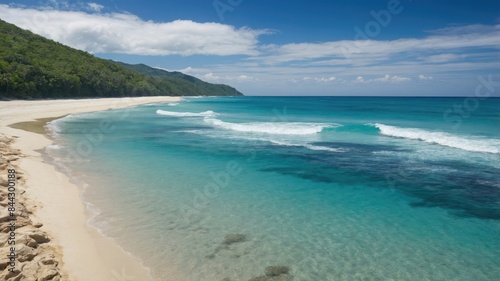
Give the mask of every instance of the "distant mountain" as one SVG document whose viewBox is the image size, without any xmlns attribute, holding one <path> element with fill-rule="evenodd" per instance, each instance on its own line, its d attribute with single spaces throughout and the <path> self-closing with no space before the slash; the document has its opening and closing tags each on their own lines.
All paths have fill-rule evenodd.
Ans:
<svg viewBox="0 0 500 281">
<path fill-rule="evenodd" d="M 241 96 L 242 94 L 232 87 L 225 85 L 211 84 L 178 72 L 168 72 L 142 65 L 136 66 L 113 62 L 95 57 L 88 53 L 71 48 L 0 20 L 0 99 L 38 99 L 61 98 L 106 97 L 144 96 L 191 96 L 195 95 L 220 96 Z"/>
<path fill-rule="evenodd" d="M 211 93 L 219 93 L 213 95 L 228 96 L 239 96 L 243 95 L 235 89 L 229 86 L 222 84 L 214 84 L 203 81 L 195 77 L 176 71 L 172 72 L 156 68 L 153 68 L 144 64 L 138 64 L 134 65 L 128 64 L 121 62 L 114 62 L 127 68 L 139 73 L 149 76 L 159 78 L 168 78 L 172 80 L 178 81 L 182 81 L 194 84 L 197 89 L 202 89 Z"/>
</svg>

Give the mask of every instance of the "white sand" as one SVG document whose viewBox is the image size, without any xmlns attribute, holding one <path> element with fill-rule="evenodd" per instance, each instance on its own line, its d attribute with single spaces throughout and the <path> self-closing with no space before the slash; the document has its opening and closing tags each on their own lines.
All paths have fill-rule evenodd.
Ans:
<svg viewBox="0 0 500 281">
<path fill-rule="evenodd" d="M 58 117 L 70 114 L 128 107 L 141 104 L 161 102 L 173 102 L 181 100 L 174 97 L 142 97 L 134 98 L 91 99 L 81 100 L 21 101 L 10 101 L 0 102 L 0 129 L 3 134 L 19 137 L 13 146 L 19 149 L 26 156 L 21 159 L 21 168 L 27 175 L 27 197 L 39 206 L 36 215 L 36 219 L 45 225 L 41 228 L 51 234 L 53 245 L 61 249 L 63 262 L 62 269 L 68 272 L 71 280 L 91 281 L 115 281 L 150 280 L 147 269 L 142 266 L 139 261 L 123 251 L 113 240 L 104 237 L 95 229 L 87 225 L 88 213 L 80 197 L 81 190 L 70 182 L 66 176 L 58 171 L 52 166 L 43 162 L 40 151 L 51 144 L 51 140 L 44 135 L 8 127 L 9 124 L 34 120 L 40 118 Z"/>
</svg>

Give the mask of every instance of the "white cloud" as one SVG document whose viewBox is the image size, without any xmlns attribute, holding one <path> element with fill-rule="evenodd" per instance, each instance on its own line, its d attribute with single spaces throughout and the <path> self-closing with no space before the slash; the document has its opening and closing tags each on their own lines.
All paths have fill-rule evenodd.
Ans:
<svg viewBox="0 0 500 281">
<path fill-rule="evenodd" d="M 398 83 L 411 81 L 412 79 L 408 77 L 396 76 L 398 75 L 392 76 L 386 74 L 384 77 L 380 78 L 373 79 L 373 81 L 380 82 L 389 82 Z"/>
<path fill-rule="evenodd" d="M 51 0 L 43 1 L 43 0 L 39 2 L 42 6 L 42 8 L 47 9 L 59 9 L 57 10 L 66 9 L 71 9 L 75 8 L 76 4 L 74 3 L 69 3 L 68 1 L 60 0 Z"/>
<path fill-rule="evenodd" d="M 71 2 L 63 0 L 37 0 L 38 4 L 37 9 L 42 10 L 48 10 L 71 11 L 80 11 L 101 12 L 104 8 L 104 6 L 94 2 L 90 2 L 88 3 L 79 1 L 77 2 Z M 18 5 L 11 3 L 10 6 L 15 7 L 28 8 L 24 5 Z"/>
<path fill-rule="evenodd" d="M 208 73 L 202 76 L 205 79 L 211 81 L 215 81 L 221 79 L 221 77 L 219 76 L 217 76 L 210 72 L 211 73 Z"/>
<path fill-rule="evenodd" d="M 255 30 L 248 28 L 236 28 L 232 26 L 218 23 L 199 23 L 188 20 L 178 20 L 171 22 L 161 23 L 150 21 L 145 21 L 134 15 L 122 13 L 104 14 L 91 14 L 75 11 L 41 10 L 10 7 L 6 5 L 0 5 L 0 12 L 2 19 L 69 46 L 94 53 L 116 53 L 142 55 L 193 55 L 197 54 L 206 55 L 257 55 L 258 36 L 268 32 L 263 30 Z"/>
<path fill-rule="evenodd" d="M 385 83 L 399 83 L 412 81 L 412 79 L 408 77 L 405 77 L 396 75 L 392 76 L 387 74 L 384 76 L 379 78 L 375 78 L 367 80 L 365 80 L 363 76 L 358 76 L 353 82 L 364 83 L 378 82 Z"/>
<path fill-rule="evenodd" d="M 330 76 L 332 77 L 304 77 L 303 80 L 306 81 L 314 81 L 319 83 L 323 83 L 337 81 L 337 78 L 334 76 Z"/>
<path fill-rule="evenodd" d="M 191 73 L 195 70 L 190 66 L 183 69 L 179 70 L 177 70 L 177 71 L 187 74 Z"/>
<path fill-rule="evenodd" d="M 459 26 L 451 26 L 439 29 L 433 30 L 428 31 L 429 33 L 437 35 L 460 35 L 474 33 L 480 34 L 481 33 L 489 33 L 494 32 L 497 27 L 479 24 L 471 24 L 473 25 Z"/>
<path fill-rule="evenodd" d="M 426 76 L 422 74 L 420 74 L 419 77 L 420 80 L 433 80 L 433 77 L 431 76 Z"/>
<path fill-rule="evenodd" d="M 210 82 L 223 83 L 232 83 L 236 82 L 240 83 L 245 82 L 251 82 L 256 81 L 258 80 L 254 77 L 247 75 L 243 74 L 239 75 L 228 75 L 220 76 L 215 74 L 211 72 L 205 74 L 200 76 L 201 78 L 202 79 Z"/>
<path fill-rule="evenodd" d="M 434 53 L 437 52 L 455 50 L 462 50 L 466 48 L 479 48 L 477 49 L 493 48 L 500 49 L 500 25 L 486 27 L 481 25 L 481 28 L 464 27 L 451 30 L 447 33 L 442 31 L 437 34 L 420 39 L 410 38 L 383 41 L 369 40 L 346 40 L 317 43 L 295 43 L 278 46 L 274 45 L 265 46 L 263 50 L 267 51 L 267 55 L 254 58 L 269 63 L 280 63 L 296 61 L 325 60 L 334 64 L 365 65 L 380 61 L 387 60 L 398 54 L 421 54 L 430 52 Z M 447 57 L 443 55 L 442 59 L 446 58 L 451 59 L 452 58 L 448 53 Z M 457 33 L 461 31 L 464 33 Z"/>
<path fill-rule="evenodd" d="M 254 77 L 246 75 L 240 75 L 236 77 L 237 80 L 241 82 L 244 81 L 254 81 L 255 79 Z"/>
<path fill-rule="evenodd" d="M 94 12 L 99 12 L 105 7 L 101 5 L 96 3 L 87 3 L 89 9 Z"/>
<path fill-rule="evenodd" d="M 463 55 L 451 54 L 452 53 L 448 54 L 442 54 L 434 55 L 424 58 L 425 61 L 431 63 L 440 63 L 452 61 L 460 59 L 466 56 Z"/>
</svg>

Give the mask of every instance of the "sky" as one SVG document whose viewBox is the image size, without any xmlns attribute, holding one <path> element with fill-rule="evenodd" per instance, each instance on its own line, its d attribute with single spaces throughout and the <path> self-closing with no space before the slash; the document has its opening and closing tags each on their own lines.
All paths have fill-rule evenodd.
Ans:
<svg viewBox="0 0 500 281">
<path fill-rule="evenodd" d="M 229 84 L 247 95 L 304 95 L 367 96 L 378 95 L 401 96 L 472 96 L 485 95 L 500 96 L 500 1 L 496 0 L 322 0 L 290 0 L 286 1 L 260 0 L 166 0 L 162 1 L 110 0 L 77 1 L 71 0 L 7 1 L 0 0 L 0 19 L 72 47 L 89 52 L 98 57 L 135 64 L 140 63 L 171 71 L 180 71 L 209 82 Z"/>
</svg>

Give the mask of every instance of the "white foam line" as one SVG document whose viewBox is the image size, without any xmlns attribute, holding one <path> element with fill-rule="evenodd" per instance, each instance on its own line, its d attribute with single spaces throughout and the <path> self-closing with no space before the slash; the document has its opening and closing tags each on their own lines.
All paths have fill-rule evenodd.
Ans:
<svg viewBox="0 0 500 281">
<path fill-rule="evenodd" d="M 499 154 L 500 152 L 500 140 L 494 139 L 489 139 L 467 138 L 465 137 L 452 135 L 444 132 L 434 132 L 413 128 L 403 128 L 381 124 L 377 124 L 373 125 L 379 129 L 381 134 L 388 136 L 422 141 L 429 143 L 460 149 L 473 152 L 477 152 Z"/>
<path fill-rule="evenodd" d="M 212 118 L 205 118 L 204 120 L 207 124 L 224 129 L 229 130 L 241 132 L 252 133 L 270 134 L 283 135 L 311 135 L 320 133 L 323 129 L 334 126 L 333 125 L 318 123 L 285 122 L 265 122 L 243 123 L 235 123 L 225 122 L 218 119 Z"/>
<path fill-rule="evenodd" d="M 186 112 L 177 112 L 161 110 L 157 110 L 156 112 L 158 115 L 176 117 L 214 117 L 218 115 L 218 114 L 212 111 L 207 111 L 198 113 Z"/>
</svg>

